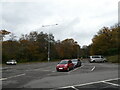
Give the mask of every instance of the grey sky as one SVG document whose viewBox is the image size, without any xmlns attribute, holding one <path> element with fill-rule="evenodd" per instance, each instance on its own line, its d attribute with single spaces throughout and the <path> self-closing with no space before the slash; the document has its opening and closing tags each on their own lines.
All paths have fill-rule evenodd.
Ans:
<svg viewBox="0 0 120 90">
<path fill-rule="evenodd" d="M 21 0 L 11 0 L 11 2 L 7 2 L 10 0 L 1 0 L 0 5 L 1 6 L 2 4 L 2 10 L 0 11 L 0 15 L 2 18 L 2 22 L 0 22 L 0 24 L 2 27 L 0 29 L 6 29 L 14 33 L 15 33 L 16 36 L 20 36 L 21 34 L 25 34 L 30 32 L 31 31 L 36 31 L 34 30 L 40 31 L 53 33 L 55 37 L 55 40 L 63 40 L 67 38 L 72 38 L 78 42 L 81 46 L 85 45 L 89 45 L 92 41 L 91 40 L 96 33 L 104 26 L 111 26 L 118 22 L 118 1 L 120 0 L 30 0 L 26 0 L 26 2 Z M 46 28 L 40 27 L 43 25 L 53 25 L 54 26 L 44 27 Z M 56 23 L 59 25 L 55 26 L 52 24 L 56 24 Z"/>
</svg>

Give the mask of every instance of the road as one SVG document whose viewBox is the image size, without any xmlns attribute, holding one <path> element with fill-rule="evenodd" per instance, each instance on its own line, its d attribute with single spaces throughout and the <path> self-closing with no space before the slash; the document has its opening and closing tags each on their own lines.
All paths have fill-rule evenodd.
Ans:
<svg viewBox="0 0 120 90">
<path fill-rule="evenodd" d="M 4 65 L 2 69 L 2 78 L 0 79 L 2 82 L 2 86 L 3 90 L 7 88 L 11 88 L 14 90 L 14 88 L 21 88 L 22 90 L 26 88 L 33 90 L 37 88 L 39 89 L 58 90 L 74 90 L 87 89 L 91 88 L 91 90 L 105 90 L 109 88 L 110 88 L 110 90 L 114 89 L 115 90 L 119 90 L 120 84 L 118 81 L 120 80 L 120 78 L 118 78 L 118 64 L 106 63 L 89 63 L 88 60 L 83 60 L 82 62 L 82 66 L 68 72 L 56 72 L 55 67 L 56 66 L 58 62 L 40 63 L 29 63 L 25 64 L 9 65 Z"/>
</svg>

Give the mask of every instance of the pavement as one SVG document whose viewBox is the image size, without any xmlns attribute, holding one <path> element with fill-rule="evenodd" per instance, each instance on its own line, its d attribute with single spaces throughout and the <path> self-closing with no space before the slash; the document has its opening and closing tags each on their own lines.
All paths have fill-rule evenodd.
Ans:
<svg viewBox="0 0 120 90">
<path fill-rule="evenodd" d="M 118 70 L 119 65 L 118 64 L 108 63 L 109 62 L 103 63 L 89 63 L 88 60 L 83 60 L 82 62 L 82 66 L 68 72 L 57 72 L 55 68 L 58 62 L 37 63 L 18 64 L 16 65 L 4 65 L 2 68 L 2 78 L 0 78 L 0 81 L 2 81 L 2 89 L 4 90 L 9 89 L 13 90 L 17 88 L 18 89 L 22 90 L 26 89 L 33 90 L 71 90 L 109 90 L 119 90 L 120 86 L 120 80 L 118 72 L 119 68 Z"/>
</svg>

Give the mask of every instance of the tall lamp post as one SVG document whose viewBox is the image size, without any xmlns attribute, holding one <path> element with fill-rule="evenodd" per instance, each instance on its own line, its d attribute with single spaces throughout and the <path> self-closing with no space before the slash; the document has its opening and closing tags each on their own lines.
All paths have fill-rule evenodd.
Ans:
<svg viewBox="0 0 120 90">
<path fill-rule="evenodd" d="M 0 30 L 0 63 L 2 63 L 2 46 L 3 38 L 4 36 L 9 34 L 11 32 L 9 32 L 5 30 Z"/>
<path fill-rule="evenodd" d="M 0 41 L 3 41 L 3 37 L 8 34 L 11 33 L 5 30 L 0 30 Z"/>
<path fill-rule="evenodd" d="M 50 32 L 49 30 L 48 39 L 48 63 L 50 60 Z M 57 24 L 54 24 L 50 25 L 44 25 L 41 27 L 49 27 L 59 25 Z"/>
<path fill-rule="evenodd" d="M 11 33 L 5 30 L 0 30 L 0 63 L 1 65 L 2 63 L 2 47 L 3 37 L 8 34 Z M 0 74 L 0 78 L 2 78 L 2 74 L 1 72 Z M 3 67 L 0 65 L 0 69 L 1 68 Z M 2 83 L 3 82 L 0 82 L 0 86 Z M 1 70 L 2 73 L 2 69 Z"/>
<path fill-rule="evenodd" d="M 78 43 L 76 42 L 75 41 L 77 51 L 76 58 L 79 58 L 80 51 L 80 47 Z"/>
</svg>

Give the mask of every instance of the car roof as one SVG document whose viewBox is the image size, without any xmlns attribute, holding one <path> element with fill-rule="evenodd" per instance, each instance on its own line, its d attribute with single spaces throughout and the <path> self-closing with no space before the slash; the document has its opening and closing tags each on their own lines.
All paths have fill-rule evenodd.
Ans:
<svg viewBox="0 0 120 90">
<path fill-rule="evenodd" d="M 13 60 L 7 60 L 10 61 L 17 61 L 15 60 L 11 59 Z"/>
<path fill-rule="evenodd" d="M 91 55 L 94 56 L 103 56 L 101 55 Z"/>
<path fill-rule="evenodd" d="M 70 59 L 73 60 L 79 60 L 77 59 Z"/>
<path fill-rule="evenodd" d="M 64 61 L 71 61 L 68 59 L 63 59 L 65 60 L 61 60 Z"/>
</svg>

